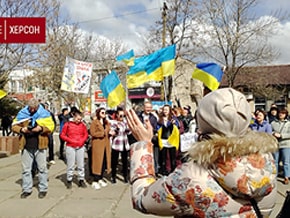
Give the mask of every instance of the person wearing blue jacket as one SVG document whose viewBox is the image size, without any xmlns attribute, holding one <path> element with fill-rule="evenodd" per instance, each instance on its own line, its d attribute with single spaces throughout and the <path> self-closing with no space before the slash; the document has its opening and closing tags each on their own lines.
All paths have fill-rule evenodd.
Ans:
<svg viewBox="0 0 290 218">
<path fill-rule="evenodd" d="M 271 134 L 272 134 L 272 127 L 270 123 L 266 120 L 266 112 L 262 109 L 257 109 L 254 114 L 255 116 L 254 124 L 253 122 L 250 126 L 250 128 L 253 130 L 259 132 L 265 132 Z"/>
</svg>

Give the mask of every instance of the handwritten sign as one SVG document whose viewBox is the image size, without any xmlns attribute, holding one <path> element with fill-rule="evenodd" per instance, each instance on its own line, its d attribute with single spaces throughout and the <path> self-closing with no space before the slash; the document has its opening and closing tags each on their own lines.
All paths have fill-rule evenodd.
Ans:
<svg viewBox="0 0 290 218">
<path fill-rule="evenodd" d="M 188 132 L 186 133 L 185 133 L 181 135 L 180 136 L 180 148 L 181 152 L 185 152 L 189 150 L 193 146 L 196 141 L 197 135 L 196 133 L 192 133 Z"/>
</svg>

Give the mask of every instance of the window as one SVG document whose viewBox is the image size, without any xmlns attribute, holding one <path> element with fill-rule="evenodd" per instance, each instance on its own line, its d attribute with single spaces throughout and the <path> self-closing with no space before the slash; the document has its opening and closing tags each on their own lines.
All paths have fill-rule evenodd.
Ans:
<svg viewBox="0 0 290 218">
<path fill-rule="evenodd" d="M 286 100 L 286 96 L 282 95 L 281 97 L 280 95 L 280 98 L 275 100 L 275 102 L 274 102 L 279 108 L 284 107 L 287 105 Z"/>
<path fill-rule="evenodd" d="M 18 92 L 24 92 L 23 85 L 23 81 L 19 81 L 18 83 L 19 85 Z"/>
<path fill-rule="evenodd" d="M 265 110 L 266 108 L 266 98 L 262 97 L 255 97 L 255 110 L 259 108 Z"/>
<path fill-rule="evenodd" d="M 16 81 L 11 81 L 11 92 L 17 92 L 17 90 Z"/>
</svg>

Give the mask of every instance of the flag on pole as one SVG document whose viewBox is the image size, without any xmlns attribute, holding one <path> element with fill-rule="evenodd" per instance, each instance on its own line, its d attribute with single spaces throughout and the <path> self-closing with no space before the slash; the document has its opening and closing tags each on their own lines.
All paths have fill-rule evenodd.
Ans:
<svg viewBox="0 0 290 218">
<path fill-rule="evenodd" d="M 61 85 L 61 90 L 67 91 L 69 92 L 82 93 L 86 94 L 89 92 L 91 76 L 92 72 L 93 64 L 88 62 L 79 61 L 71 58 L 70 57 L 66 57 L 66 61 Z"/>
<path fill-rule="evenodd" d="M 105 98 L 107 98 L 107 103 L 110 108 L 116 107 L 117 106 L 122 102 L 125 100 L 126 94 L 124 87 L 123 87 L 117 74 L 115 71 L 113 71 L 109 74 L 101 81 L 100 88 L 102 91 Z"/>
<path fill-rule="evenodd" d="M 5 91 L 0 89 L 0 99 L 4 98 L 7 94 Z"/>
<path fill-rule="evenodd" d="M 127 87 L 130 88 L 135 88 L 140 86 L 148 81 L 148 76 L 145 70 L 146 65 L 148 56 L 143 56 L 138 58 L 137 59 L 136 57 L 134 66 L 131 67 L 127 73 Z"/>
<path fill-rule="evenodd" d="M 127 84 L 128 88 L 134 88 L 140 86 L 146 82 L 154 80 L 155 81 L 162 81 L 164 77 L 168 76 L 173 75 L 175 68 L 175 60 L 176 48 L 175 44 L 170 46 L 160 49 L 151 54 L 135 59 L 135 66 L 131 67 L 127 74 Z"/>
<path fill-rule="evenodd" d="M 201 64 L 197 64 L 192 74 L 192 78 L 202 81 L 206 87 L 213 91 L 217 89 L 218 89 L 220 83 L 222 79 L 223 73 L 221 66 L 215 63 L 199 63 Z"/>
<path fill-rule="evenodd" d="M 134 53 L 133 49 L 129 51 L 116 57 L 117 62 L 118 61 L 122 61 L 126 63 L 128 67 L 129 66 L 133 66 L 134 64 Z"/>
</svg>

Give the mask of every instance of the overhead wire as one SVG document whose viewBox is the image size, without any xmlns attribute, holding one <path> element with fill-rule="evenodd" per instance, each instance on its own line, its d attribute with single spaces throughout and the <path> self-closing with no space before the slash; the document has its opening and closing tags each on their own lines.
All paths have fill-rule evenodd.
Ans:
<svg viewBox="0 0 290 218">
<path fill-rule="evenodd" d="M 96 22 L 105 20 L 117 18 L 129 16 L 137 14 L 147 13 L 145 12 L 153 11 L 159 9 L 160 11 L 160 8 L 153 8 L 151 9 L 144 10 L 140 11 L 136 11 L 131 13 L 128 13 L 120 15 L 105 17 L 94 19 L 86 20 L 78 22 L 79 23 L 81 24 L 82 23 Z"/>
</svg>

